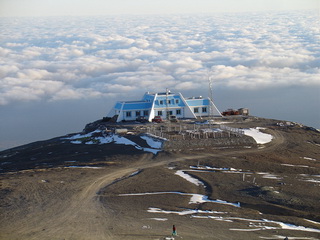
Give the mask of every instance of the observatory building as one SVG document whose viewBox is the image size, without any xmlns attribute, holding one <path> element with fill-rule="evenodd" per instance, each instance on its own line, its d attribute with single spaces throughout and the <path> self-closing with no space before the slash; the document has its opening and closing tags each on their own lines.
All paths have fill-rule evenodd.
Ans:
<svg viewBox="0 0 320 240">
<path fill-rule="evenodd" d="M 112 117 L 116 116 L 116 121 L 119 122 L 124 120 L 129 121 L 135 120 L 140 117 L 145 117 L 146 120 L 150 121 L 156 116 L 160 116 L 164 119 L 169 118 L 169 116 L 174 116 L 179 119 L 186 118 L 192 118 L 214 116 L 221 116 L 219 111 L 210 98 L 196 97 L 186 98 L 185 99 L 181 93 L 173 93 L 168 90 L 166 92 L 154 93 L 146 92 L 142 98 L 142 100 L 136 101 L 118 101 L 107 115 L 108 117 Z"/>
</svg>

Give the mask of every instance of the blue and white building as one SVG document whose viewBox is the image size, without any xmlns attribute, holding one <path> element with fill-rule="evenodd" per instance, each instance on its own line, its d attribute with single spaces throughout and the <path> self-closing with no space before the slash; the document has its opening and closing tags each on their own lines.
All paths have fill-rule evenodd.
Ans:
<svg viewBox="0 0 320 240">
<path fill-rule="evenodd" d="M 221 116 L 221 114 L 210 98 L 196 97 L 184 98 L 181 93 L 173 93 L 167 90 L 166 92 L 154 93 L 146 92 L 143 97 L 141 101 L 118 101 L 107 115 L 108 117 L 112 117 L 117 116 L 117 122 L 124 121 L 122 120 L 129 121 L 135 120 L 140 116 L 144 116 L 149 122 L 156 116 L 161 116 L 164 120 L 169 116 L 174 115 L 177 119 L 188 118 L 194 118 L 212 116 Z"/>
</svg>

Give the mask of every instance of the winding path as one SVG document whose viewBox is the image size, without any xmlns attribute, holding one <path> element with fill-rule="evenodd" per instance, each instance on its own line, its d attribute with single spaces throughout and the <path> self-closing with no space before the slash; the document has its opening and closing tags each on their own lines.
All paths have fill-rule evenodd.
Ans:
<svg viewBox="0 0 320 240">
<path fill-rule="evenodd" d="M 236 150 L 218 153 L 205 153 L 194 155 L 173 157 L 163 157 L 150 161 L 150 155 L 145 155 L 139 160 L 126 167 L 117 169 L 112 172 L 107 169 L 89 178 L 84 181 L 79 181 L 78 185 L 74 186 L 77 191 L 72 192 L 70 188 L 70 196 L 67 200 L 61 201 L 58 192 L 54 199 L 47 199 L 46 205 L 41 208 L 34 207 L 34 211 L 26 216 L 22 217 L 17 214 L 12 216 L 10 224 L 0 223 L 5 226 L 6 231 L 0 234 L 0 239 L 28 239 L 33 240 L 52 239 L 63 240 L 61 239 L 88 240 L 96 240 L 117 239 L 108 228 L 112 219 L 108 212 L 109 210 L 105 209 L 100 202 L 97 193 L 103 188 L 117 179 L 127 176 L 136 171 L 142 169 L 164 165 L 170 162 L 176 162 L 191 159 L 201 159 L 209 156 L 213 157 L 233 155 L 240 152 L 243 153 L 268 151 L 272 150 L 285 142 L 284 137 L 277 131 L 270 130 L 274 137 L 273 141 L 261 149 L 252 149 Z M 37 189 L 34 189 L 34 194 L 37 194 Z"/>
</svg>

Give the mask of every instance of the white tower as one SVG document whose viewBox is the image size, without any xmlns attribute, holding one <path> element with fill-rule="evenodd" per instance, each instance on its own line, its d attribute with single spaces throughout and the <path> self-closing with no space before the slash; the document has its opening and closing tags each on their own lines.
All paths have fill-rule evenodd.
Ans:
<svg viewBox="0 0 320 240">
<path fill-rule="evenodd" d="M 209 107 L 209 117 L 212 116 L 212 118 L 214 114 L 213 113 L 213 88 L 212 79 L 209 71 L 208 73 L 209 89 L 209 98 L 210 102 Z"/>
</svg>

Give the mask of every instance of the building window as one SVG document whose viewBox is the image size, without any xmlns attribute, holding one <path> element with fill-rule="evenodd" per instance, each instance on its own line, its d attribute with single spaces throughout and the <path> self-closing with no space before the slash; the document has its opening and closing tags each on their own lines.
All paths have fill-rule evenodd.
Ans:
<svg viewBox="0 0 320 240">
<path fill-rule="evenodd" d="M 203 113 L 207 113 L 207 107 L 202 107 L 202 111 Z"/>
<path fill-rule="evenodd" d="M 179 103 L 179 99 L 176 99 L 175 102 L 177 105 Z"/>
<path fill-rule="evenodd" d="M 176 115 L 181 115 L 181 109 L 177 109 L 176 111 Z"/>
<path fill-rule="evenodd" d="M 126 117 L 131 117 L 131 111 L 127 111 L 126 113 Z"/>
<path fill-rule="evenodd" d="M 199 113 L 199 108 L 194 108 L 194 113 Z"/>
<path fill-rule="evenodd" d="M 160 100 L 160 105 L 163 105 L 163 100 Z"/>
<path fill-rule="evenodd" d="M 148 116 L 149 115 L 149 111 L 148 110 L 144 110 L 143 113 L 144 116 Z"/>
<path fill-rule="evenodd" d="M 136 111 L 136 115 L 137 117 L 140 116 L 140 111 Z"/>
<path fill-rule="evenodd" d="M 158 116 L 162 116 L 162 111 L 158 111 Z"/>
<path fill-rule="evenodd" d="M 170 104 L 171 104 L 171 100 L 168 100 L 167 103 Z"/>
</svg>

